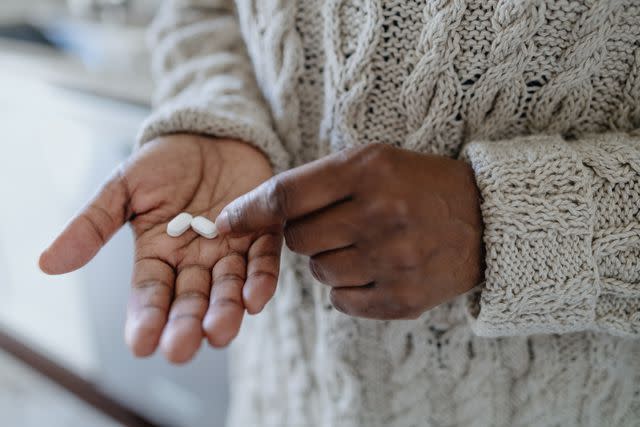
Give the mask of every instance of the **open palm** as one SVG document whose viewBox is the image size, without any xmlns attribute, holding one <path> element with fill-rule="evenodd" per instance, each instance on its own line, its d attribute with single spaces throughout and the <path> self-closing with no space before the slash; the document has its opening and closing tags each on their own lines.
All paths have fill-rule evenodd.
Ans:
<svg viewBox="0 0 640 427">
<path fill-rule="evenodd" d="M 214 219 L 225 205 L 269 178 L 273 173 L 264 155 L 244 143 L 228 140 L 218 140 L 190 135 L 175 135 L 158 139 L 147 144 L 118 169 L 95 197 L 70 223 L 40 258 L 40 267 L 48 274 L 59 274 L 72 271 L 86 264 L 124 223 L 130 222 L 135 238 L 135 260 L 125 335 L 128 344 L 137 356 L 148 356 L 159 346 L 169 360 L 178 363 L 188 361 L 197 351 L 204 337 L 214 346 L 226 346 L 237 334 L 246 308 L 249 313 L 258 313 L 273 295 L 276 286 L 282 240 L 279 230 L 236 237 L 221 237 L 211 240 L 200 237 L 190 229 L 177 239 L 166 234 L 166 224 L 181 211 Z"/>
</svg>

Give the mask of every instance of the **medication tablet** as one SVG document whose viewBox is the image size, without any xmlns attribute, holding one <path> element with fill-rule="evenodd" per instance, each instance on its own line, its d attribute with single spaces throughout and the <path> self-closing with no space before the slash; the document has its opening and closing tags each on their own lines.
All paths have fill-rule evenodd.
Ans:
<svg viewBox="0 0 640 427">
<path fill-rule="evenodd" d="M 197 216 L 191 220 L 191 227 L 200 235 L 206 238 L 211 239 L 215 238 L 218 234 L 215 224 L 207 218 L 201 216 Z"/>
<path fill-rule="evenodd" d="M 183 234 L 191 225 L 192 217 L 189 213 L 183 212 L 178 215 L 170 221 L 167 225 L 167 234 L 172 237 L 177 237 Z"/>
</svg>

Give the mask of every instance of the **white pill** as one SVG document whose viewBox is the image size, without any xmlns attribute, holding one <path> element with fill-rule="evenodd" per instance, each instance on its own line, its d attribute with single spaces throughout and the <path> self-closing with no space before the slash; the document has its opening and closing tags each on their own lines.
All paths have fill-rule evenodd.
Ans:
<svg viewBox="0 0 640 427">
<path fill-rule="evenodd" d="M 201 216 L 197 216 L 191 220 L 191 227 L 200 235 L 206 238 L 211 239 L 215 238 L 218 234 L 215 224 L 207 218 Z"/>
<path fill-rule="evenodd" d="M 170 221 L 167 225 L 167 234 L 172 237 L 177 237 L 183 234 L 191 225 L 192 217 L 189 213 L 183 212 L 178 215 Z"/>
</svg>

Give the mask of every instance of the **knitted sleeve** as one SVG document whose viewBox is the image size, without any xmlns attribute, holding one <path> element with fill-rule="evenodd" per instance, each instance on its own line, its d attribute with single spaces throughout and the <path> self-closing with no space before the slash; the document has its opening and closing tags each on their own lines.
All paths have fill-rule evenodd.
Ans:
<svg viewBox="0 0 640 427">
<path fill-rule="evenodd" d="M 138 138 L 139 145 L 161 135 L 180 132 L 188 132 L 243 140 L 262 150 L 270 159 L 276 171 L 288 167 L 289 157 L 273 129 L 270 114 L 257 85 L 240 31 L 233 0 L 165 0 L 150 29 L 150 37 L 152 52 L 152 73 L 157 84 L 154 96 L 154 111 L 143 125 Z"/>
<path fill-rule="evenodd" d="M 570 141 L 559 136 L 534 136 L 494 142 L 478 141 L 466 145 L 463 155 L 473 166 L 482 198 L 481 207 L 485 225 L 486 272 L 484 285 L 469 297 L 468 304 L 472 327 L 477 335 L 498 336 L 595 330 L 621 336 L 640 337 L 640 132 L 590 135 Z"/>
</svg>

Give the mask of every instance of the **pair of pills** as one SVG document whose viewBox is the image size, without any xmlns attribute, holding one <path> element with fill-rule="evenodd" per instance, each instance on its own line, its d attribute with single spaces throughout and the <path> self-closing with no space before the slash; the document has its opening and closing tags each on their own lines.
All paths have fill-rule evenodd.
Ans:
<svg viewBox="0 0 640 427">
<path fill-rule="evenodd" d="M 184 212 L 178 215 L 169 222 L 167 226 L 167 234 L 172 237 L 178 237 L 191 228 L 200 235 L 208 239 L 212 239 L 218 236 L 216 227 L 214 223 L 205 217 L 199 216 L 194 217 L 188 213 Z"/>
</svg>

